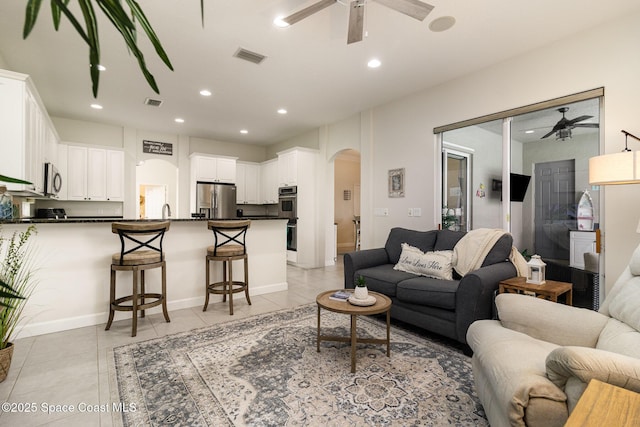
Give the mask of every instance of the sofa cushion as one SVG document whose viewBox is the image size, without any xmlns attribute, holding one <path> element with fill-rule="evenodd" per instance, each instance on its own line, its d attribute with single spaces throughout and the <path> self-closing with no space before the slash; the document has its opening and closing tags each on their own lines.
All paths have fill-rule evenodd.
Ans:
<svg viewBox="0 0 640 427">
<path fill-rule="evenodd" d="M 399 282 L 416 277 L 414 274 L 393 270 L 394 264 L 384 264 L 373 267 L 358 270 L 355 277 L 364 276 L 368 290 L 378 292 L 386 295 L 392 297 L 396 296 L 396 287 Z"/>
<path fill-rule="evenodd" d="M 444 229 L 446 230 L 439 230 L 437 236 L 436 242 L 433 250 L 439 251 L 446 250 L 453 250 L 453 249 L 457 243 L 466 233 L 462 231 L 454 231 Z"/>
<path fill-rule="evenodd" d="M 418 248 L 424 252 L 433 251 L 438 231 L 434 230 L 423 232 L 396 227 L 391 229 L 385 247 L 391 263 L 396 264 L 399 260 L 402 249 L 400 244 L 406 243 L 414 247 Z"/>
<path fill-rule="evenodd" d="M 446 280 L 427 277 L 414 277 L 402 281 L 397 285 L 396 296 L 398 300 L 413 304 L 429 306 L 452 310 L 456 309 L 456 292 L 458 287 L 459 281 L 455 280 Z"/>
<path fill-rule="evenodd" d="M 435 251 L 423 252 L 419 249 L 412 246 L 406 243 L 402 243 L 402 252 L 399 261 L 393 268 L 397 270 L 424 276 L 448 280 L 452 280 L 452 273 L 453 269 L 451 261 L 453 253 L 452 251 Z"/>
</svg>

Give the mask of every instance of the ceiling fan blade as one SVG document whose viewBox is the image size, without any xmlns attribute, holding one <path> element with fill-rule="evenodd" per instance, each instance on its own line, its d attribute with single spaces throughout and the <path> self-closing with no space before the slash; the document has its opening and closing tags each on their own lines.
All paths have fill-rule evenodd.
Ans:
<svg viewBox="0 0 640 427">
<path fill-rule="evenodd" d="M 597 123 L 578 123 L 574 125 L 574 127 L 593 128 L 599 128 L 599 124 Z"/>
<path fill-rule="evenodd" d="M 557 132 L 557 131 L 558 130 L 554 129 L 552 130 L 540 138 L 543 139 L 544 139 L 548 137 Z"/>
<path fill-rule="evenodd" d="M 568 124 L 572 125 L 579 122 L 592 118 L 594 116 L 584 115 L 570 120 L 568 120 Z"/>
<path fill-rule="evenodd" d="M 321 0 L 309 6 L 282 19 L 282 21 L 288 23 L 286 24 L 292 25 L 297 22 L 335 3 L 338 0 Z"/>
<path fill-rule="evenodd" d="M 365 4 L 359 0 L 355 0 L 350 3 L 349 25 L 348 28 L 347 44 L 358 42 L 362 40 L 364 27 L 363 28 L 364 20 L 364 14 Z"/>
<path fill-rule="evenodd" d="M 434 8 L 434 6 L 428 4 L 418 0 L 374 0 L 387 7 L 411 17 L 420 21 L 423 21 L 426 17 Z"/>
</svg>

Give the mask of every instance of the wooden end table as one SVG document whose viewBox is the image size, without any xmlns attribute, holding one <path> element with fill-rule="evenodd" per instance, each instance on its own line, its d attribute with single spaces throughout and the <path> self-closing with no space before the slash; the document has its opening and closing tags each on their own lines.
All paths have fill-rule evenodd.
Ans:
<svg viewBox="0 0 640 427">
<path fill-rule="evenodd" d="M 640 394 L 593 379 L 592 379 L 571 414 L 564 427 L 574 427 L 629 426 L 638 426 L 640 422 Z"/>
<path fill-rule="evenodd" d="M 320 352 L 320 345 L 321 341 L 351 342 L 351 373 L 355 373 L 356 367 L 356 343 L 386 344 L 386 355 L 390 358 L 390 316 L 391 300 L 385 295 L 375 292 L 369 291 L 368 294 L 376 298 L 376 303 L 370 306 L 360 306 L 354 305 L 346 301 L 338 301 L 330 299 L 329 296 L 339 290 L 332 290 L 321 293 L 317 296 L 316 300 L 318 308 L 317 321 L 317 351 Z M 356 335 L 356 319 L 358 315 L 372 315 L 386 313 L 386 339 L 366 338 L 358 338 Z M 321 309 L 344 314 L 351 315 L 350 337 L 341 336 L 321 335 Z"/>
<path fill-rule="evenodd" d="M 529 295 L 555 302 L 558 302 L 558 296 L 566 294 L 566 298 L 565 300 L 567 305 L 572 305 L 572 285 L 571 283 L 548 280 L 542 285 L 526 283 L 526 277 L 515 277 L 504 280 L 499 283 L 499 293 L 516 293 Z"/>
</svg>

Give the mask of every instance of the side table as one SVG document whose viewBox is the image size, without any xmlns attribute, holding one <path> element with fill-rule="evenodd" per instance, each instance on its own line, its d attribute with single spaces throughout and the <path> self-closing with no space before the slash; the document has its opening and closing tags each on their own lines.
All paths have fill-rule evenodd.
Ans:
<svg viewBox="0 0 640 427">
<path fill-rule="evenodd" d="M 320 352 L 320 345 L 321 341 L 331 341 L 346 342 L 351 344 L 351 373 L 355 373 L 356 369 L 356 343 L 386 344 L 386 355 L 390 358 L 390 316 L 391 300 L 385 295 L 375 292 L 369 291 L 369 295 L 376 297 L 376 303 L 370 306 L 361 306 L 353 305 L 346 301 L 336 301 L 329 298 L 329 296 L 338 290 L 332 290 L 321 293 L 317 296 L 316 300 L 318 308 L 317 317 L 317 351 Z M 386 338 L 382 339 L 374 338 L 358 338 L 356 335 L 356 319 L 358 315 L 368 315 L 381 314 L 386 312 Z M 350 315 L 351 319 L 350 333 L 350 337 L 327 335 L 321 335 L 321 309 L 344 314 Z"/>
<path fill-rule="evenodd" d="M 509 279 L 504 280 L 499 283 L 499 293 L 516 293 L 534 296 L 538 298 L 545 299 L 550 301 L 557 302 L 560 295 L 566 294 L 565 299 L 567 305 L 572 305 L 572 296 L 573 292 L 571 283 L 548 280 L 542 285 L 526 283 L 526 277 L 514 277 Z"/>
<path fill-rule="evenodd" d="M 569 417 L 565 427 L 577 427 L 626 426 L 640 426 L 640 394 L 596 380 L 592 379 Z"/>
</svg>

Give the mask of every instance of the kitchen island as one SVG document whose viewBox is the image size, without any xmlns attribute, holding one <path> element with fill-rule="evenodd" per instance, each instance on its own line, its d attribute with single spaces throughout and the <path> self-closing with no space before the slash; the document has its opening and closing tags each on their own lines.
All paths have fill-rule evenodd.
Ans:
<svg viewBox="0 0 640 427">
<path fill-rule="evenodd" d="M 64 219 L 0 220 L 0 225 L 3 237 L 8 237 L 15 231 L 22 231 L 34 223 L 38 232 L 32 239 L 34 244 L 37 287 L 25 307 L 22 318 L 27 321 L 17 337 L 24 337 L 106 323 L 109 309 L 109 281 L 111 257 L 121 249 L 117 235 L 111 232 L 111 222 L 130 222 L 135 220 L 104 218 L 72 218 Z M 164 248 L 167 264 L 167 298 L 169 311 L 203 305 L 205 296 L 205 256 L 207 246 L 213 245 L 213 233 L 207 229 L 207 219 L 171 219 L 171 226 L 164 239 Z M 287 290 L 286 261 L 286 220 L 274 217 L 253 217 L 246 241 L 249 258 L 250 296 Z M 131 272 L 117 272 L 117 296 L 131 294 Z M 152 290 L 160 284 L 160 269 L 147 271 L 147 289 Z M 218 263 L 212 263 L 212 280 L 219 281 L 222 277 L 222 270 Z M 116 312 L 115 320 L 130 319 L 131 313 Z M 242 275 L 242 267 L 234 268 L 234 274 Z M 146 311 L 151 314 L 161 311 L 157 307 Z M 212 302 L 221 301 L 221 296 L 213 296 Z"/>
</svg>

